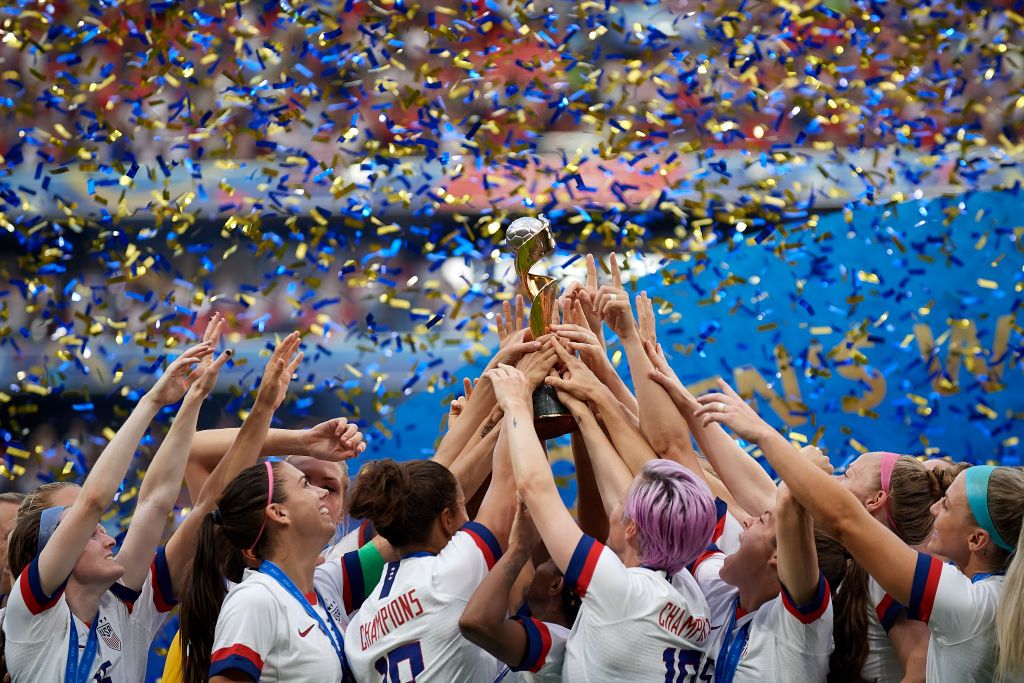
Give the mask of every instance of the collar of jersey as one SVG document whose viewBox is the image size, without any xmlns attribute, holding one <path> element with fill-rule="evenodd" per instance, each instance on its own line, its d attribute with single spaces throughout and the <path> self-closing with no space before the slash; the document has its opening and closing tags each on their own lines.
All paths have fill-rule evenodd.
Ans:
<svg viewBox="0 0 1024 683">
<path fill-rule="evenodd" d="M 433 553 L 426 551 L 418 551 L 406 554 L 401 556 L 401 559 L 405 559 L 421 557 L 435 557 L 438 553 Z"/>
<path fill-rule="evenodd" d="M 974 575 L 971 579 L 972 584 L 977 583 L 986 579 L 996 576 L 1003 576 L 1007 573 L 1004 571 L 998 571 L 1000 572 L 983 573 L 979 573 Z"/>
</svg>

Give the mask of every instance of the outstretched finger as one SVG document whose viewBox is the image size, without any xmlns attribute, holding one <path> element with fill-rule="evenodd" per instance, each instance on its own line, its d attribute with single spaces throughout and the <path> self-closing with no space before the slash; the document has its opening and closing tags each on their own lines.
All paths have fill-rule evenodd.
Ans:
<svg viewBox="0 0 1024 683">
<path fill-rule="evenodd" d="M 524 308 L 525 306 L 522 294 L 517 294 L 515 304 L 515 310 L 514 327 L 509 328 L 515 330 L 526 326 L 526 322 L 524 316 Z"/>
<path fill-rule="evenodd" d="M 742 397 L 723 379 L 719 377 L 718 383 L 723 392 L 724 393 L 740 401 L 743 401 Z"/>
<path fill-rule="evenodd" d="M 617 257 L 615 251 L 610 254 L 609 266 L 612 280 L 612 286 L 620 290 L 622 287 L 620 270 L 617 261 Z"/>
<path fill-rule="evenodd" d="M 573 363 L 577 361 L 577 358 L 559 344 L 555 344 L 554 347 L 555 352 L 564 365 L 568 367 Z"/>
<path fill-rule="evenodd" d="M 304 356 L 304 352 L 299 351 L 292 361 L 288 365 L 286 370 L 287 372 L 287 376 L 290 380 L 299 366 Z"/>
<path fill-rule="evenodd" d="M 591 291 L 596 291 L 598 286 L 598 279 L 596 263 L 594 256 L 590 253 L 588 253 L 586 258 L 587 270 L 587 289 Z"/>
<path fill-rule="evenodd" d="M 469 399 L 472 393 L 473 389 L 473 384 L 471 378 L 464 378 L 463 383 L 464 394 L 467 399 Z"/>
</svg>

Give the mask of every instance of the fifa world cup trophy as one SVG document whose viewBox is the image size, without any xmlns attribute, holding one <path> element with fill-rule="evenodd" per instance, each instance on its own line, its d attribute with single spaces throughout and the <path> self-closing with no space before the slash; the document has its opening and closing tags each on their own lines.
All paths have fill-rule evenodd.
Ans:
<svg viewBox="0 0 1024 683">
<path fill-rule="evenodd" d="M 515 256 L 515 267 L 520 283 L 521 292 L 530 305 L 530 329 L 534 340 L 549 332 L 551 318 L 557 304 L 557 280 L 549 276 L 531 273 L 530 269 L 544 257 L 554 251 L 555 245 L 549 222 L 542 214 L 537 217 L 522 217 L 512 222 L 506 230 L 506 244 Z M 553 387 L 542 384 L 534 391 L 533 400 L 535 426 L 540 439 L 549 439 L 569 433 L 577 427 L 570 412 L 559 400 Z"/>
</svg>

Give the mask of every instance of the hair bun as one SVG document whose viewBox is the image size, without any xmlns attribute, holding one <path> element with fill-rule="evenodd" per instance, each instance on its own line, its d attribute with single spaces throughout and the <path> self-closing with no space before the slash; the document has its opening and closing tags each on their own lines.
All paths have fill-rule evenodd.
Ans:
<svg viewBox="0 0 1024 683">
<path fill-rule="evenodd" d="M 211 514 L 212 516 L 212 520 L 214 524 L 219 526 L 223 524 L 223 521 L 220 509 L 215 507 Z"/>
<path fill-rule="evenodd" d="M 405 516 L 407 500 L 411 486 L 409 474 L 403 465 L 391 459 L 384 459 L 366 464 L 358 474 L 355 485 L 349 496 L 349 514 L 356 519 L 369 519 L 378 530 L 400 523 Z"/>
</svg>

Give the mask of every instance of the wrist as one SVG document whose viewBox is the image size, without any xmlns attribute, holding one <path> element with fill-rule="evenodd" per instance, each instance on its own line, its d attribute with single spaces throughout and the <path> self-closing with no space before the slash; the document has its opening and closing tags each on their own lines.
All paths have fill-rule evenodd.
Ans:
<svg viewBox="0 0 1024 683">
<path fill-rule="evenodd" d="M 520 415 L 523 413 L 532 413 L 532 400 L 522 397 L 514 397 L 506 400 L 503 408 L 504 416 L 507 417 L 512 414 Z"/>
<path fill-rule="evenodd" d="M 509 562 L 520 567 L 524 566 L 531 557 L 531 548 L 520 544 L 513 540 L 510 544 L 504 556 L 508 558 Z"/>
<path fill-rule="evenodd" d="M 136 408 L 151 412 L 155 415 L 163 406 L 163 404 L 157 401 L 150 390 L 139 401 Z"/>
</svg>

